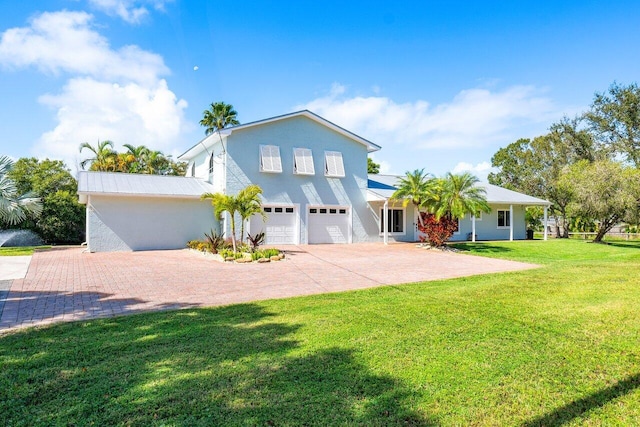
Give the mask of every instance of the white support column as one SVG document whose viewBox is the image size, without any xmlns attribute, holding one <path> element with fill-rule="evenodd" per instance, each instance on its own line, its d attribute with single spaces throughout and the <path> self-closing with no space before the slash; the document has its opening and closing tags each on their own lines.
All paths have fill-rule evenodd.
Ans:
<svg viewBox="0 0 640 427">
<path fill-rule="evenodd" d="M 509 210 L 509 232 L 510 236 L 509 240 L 512 241 L 513 241 L 513 222 L 514 224 L 513 215 L 513 205 L 510 205 Z"/>
<path fill-rule="evenodd" d="M 475 242 L 476 240 L 476 216 L 474 215 L 472 215 L 472 242 Z"/>
<path fill-rule="evenodd" d="M 548 207 L 546 204 L 544 207 L 544 240 L 546 241 L 548 238 Z"/>
<path fill-rule="evenodd" d="M 385 245 L 388 245 L 388 223 L 389 219 L 388 206 L 388 200 L 385 200 L 383 208 L 382 222 L 383 224 L 383 241 Z"/>
</svg>

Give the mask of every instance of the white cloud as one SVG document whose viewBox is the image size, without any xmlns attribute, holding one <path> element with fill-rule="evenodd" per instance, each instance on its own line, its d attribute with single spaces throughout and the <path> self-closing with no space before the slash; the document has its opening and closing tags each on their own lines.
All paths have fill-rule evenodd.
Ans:
<svg viewBox="0 0 640 427">
<path fill-rule="evenodd" d="M 334 83 L 328 95 L 313 100 L 296 108 L 311 110 L 332 121 L 373 141 L 423 148 L 451 149 L 465 147 L 481 147 L 493 144 L 498 140 L 511 139 L 512 128 L 523 125 L 548 122 L 561 116 L 551 100 L 540 95 L 540 91 L 530 86 L 513 86 L 500 91 L 493 91 L 483 88 L 476 88 L 461 91 L 449 102 L 434 106 L 423 100 L 405 103 L 397 103 L 390 98 L 379 96 L 364 97 L 360 96 L 348 97 L 346 87 Z"/>
<path fill-rule="evenodd" d="M 37 157 L 61 157 L 68 161 L 70 166 L 76 164 L 78 159 L 86 155 L 79 156 L 78 147 L 83 141 L 94 145 L 100 140 L 111 140 L 119 146 L 125 143 L 136 145 L 146 145 L 151 148 L 168 152 L 184 127 L 183 111 L 187 103 L 182 100 L 177 100 L 175 94 L 168 89 L 166 83 L 163 79 L 154 88 L 148 88 L 132 83 L 123 86 L 111 83 L 97 81 L 90 78 L 70 79 L 61 94 L 41 96 L 40 102 L 57 110 L 57 126 L 52 130 L 42 135 L 34 150 Z"/>
<path fill-rule="evenodd" d="M 129 23 L 134 24 L 140 23 L 149 13 L 147 6 L 149 6 L 158 11 L 163 11 L 166 4 L 171 2 L 174 0 L 89 0 L 89 3 L 98 9 L 112 16 L 117 16 Z"/>
<path fill-rule="evenodd" d="M 484 161 L 475 165 L 465 162 L 460 162 L 450 171 L 454 174 L 458 174 L 464 172 L 469 172 L 473 174 L 481 180 L 486 181 L 489 173 L 495 171 L 495 167 L 494 169 L 489 162 Z"/>
<path fill-rule="evenodd" d="M 107 39 L 90 27 L 94 17 L 84 12 L 61 11 L 41 14 L 32 20 L 29 27 L 13 28 L 4 32 L 0 40 L 0 64 L 9 67 L 17 68 L 33 66 L 43 73 L 57 74 L 61 72 L 85 75 L 108 80 L 132 80 L 140 83 L 157 81 L 159 75 L 169 74 L 169 70 L 165 65 L 161 56 L 143 50 L 136 46 L 131 45 L 115 50 L 110 47 Z"/>
<path fill-rule="evenodd" d="M 9 29 L 2 34 L 0 40 L 0 65 L 16 68 L 33 66 L 44 73 L 66 73 L 70 76 L 60 93 L 40 96 L 39 102 L 56 110 L 57 126 L 41 136 L 33 150 L 36 156 L 62 158 L 72 168 L 79 158 L 78 147 L 83 142 L 94 144 L 101 140 L 110 139 L 119 146 L 125 143 L 144 145 L 167 152 L 177 142 L 186 125 L 183 112 L 187 105 L 186 101 L 178 99 L 161 76 L 169 72 L 160 56 L 131 45 L 112 50 L 107 39 L 90 27 L 93 16 L 85 13 L 63 11 L 42 14 L 34 18 L 29 27 Z"/>
</svg>

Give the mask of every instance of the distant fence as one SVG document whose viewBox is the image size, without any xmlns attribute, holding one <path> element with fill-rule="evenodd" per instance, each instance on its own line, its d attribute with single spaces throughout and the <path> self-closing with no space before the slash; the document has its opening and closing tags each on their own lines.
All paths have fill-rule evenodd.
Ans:
<svg viewBox="0 0 640 427">
<path fill-rule="evenodd" d="M 610 238 L 624 240 L 636 240 L 640 239 L 640 233 L 634 233 L 614 232 L 606 233 L 605 238 Z M 570 238 L 581 239 L 585 240 L 594 239 L 597 234 L 596 232 L 570 232 L 569 235 Z M 551 236 L 555 238 L 555 235 Z"/>
</svg>

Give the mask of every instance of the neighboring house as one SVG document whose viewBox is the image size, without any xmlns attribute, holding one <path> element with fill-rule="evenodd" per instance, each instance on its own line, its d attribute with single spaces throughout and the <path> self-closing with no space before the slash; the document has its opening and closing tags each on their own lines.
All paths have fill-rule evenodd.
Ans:
<svg viewBox="0 0 640 427">
<path fill-rule="evenodd" d="M 211 134 L 181 155 L 179 159 L 188 162 L 187 177 L 170 177 L 92 172 L 81 172 L 79 176 L 80 201 L 87 204 L 87 243 L 90 251 L 183 248 L 188 240 L 201 238 L 212 228 L 229 236 L 230 226 L 227 214 L 220 223 L 214 219 L 210 202 L 198 200 L 205 191 L 233 194 L 250 184 L 257 184 L 263 189 L 262 206 L 266 220 L 257 214 L 248 221 L 247 232 L 252 235 L 264 230 L 267 244 L 295 244 L 412 241 L 418 240 L 417 215 L 412 205 L 402 208 L 401 203 L 388 201 L 398 177 L 387 175 L 367 175 L 367 154 L 380 149 L 377 145 L 306 110 L 228 128 Z M 495 211 L 475 220 L 476 236 L 480 239 L 525 239 L 524 205 L 549 205 L 546 201 L 487 185 L 487 196 Z M 465 240 L 475 221 L 464 219 L 454 239 Z"/>
</svg>

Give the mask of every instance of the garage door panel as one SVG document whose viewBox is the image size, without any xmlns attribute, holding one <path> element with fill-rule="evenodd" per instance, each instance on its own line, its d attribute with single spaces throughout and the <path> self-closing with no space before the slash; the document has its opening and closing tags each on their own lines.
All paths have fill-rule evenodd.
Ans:
<svg viewBox="0 0 640 427">
<path fill-rule="evenodd" d="M 309 209 L 308 232 L 308 242 L 311 244 L 334 243 L 349 243 L 351 230 L 350 223 L 351 219 L 347 208 L 331 208 L 319 207 Z"/>
<path fill-rule="evenodd" d="M 263 217 L 259 215 L 254 215 L 250 221 L 250 226 L 251 234 L 254 235 L 261 232 L 265 232 L 265 244 L 296 244 L 296 233 L 297 216 L 294 209 L 288 207 L 289 213 L 284 209 L 278 208 L 276 212 L 275 208 L 268 206 L 264 206 L 263 209 L 267 217 L 263 222 Z"/>
</svg>

